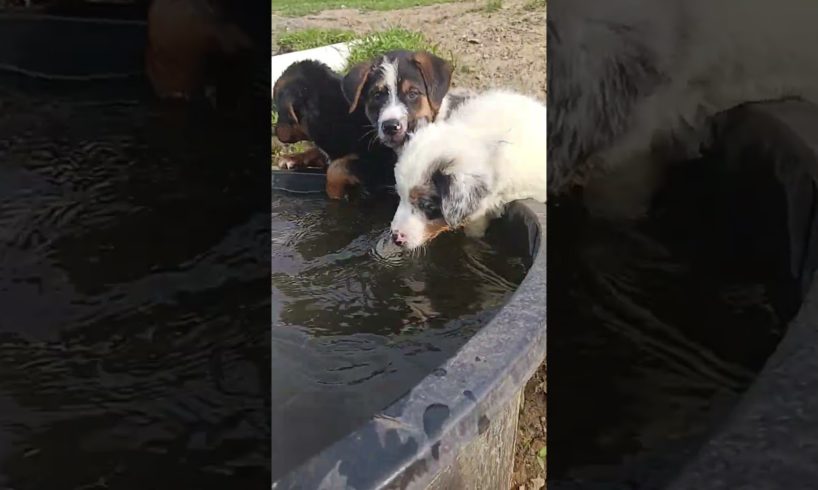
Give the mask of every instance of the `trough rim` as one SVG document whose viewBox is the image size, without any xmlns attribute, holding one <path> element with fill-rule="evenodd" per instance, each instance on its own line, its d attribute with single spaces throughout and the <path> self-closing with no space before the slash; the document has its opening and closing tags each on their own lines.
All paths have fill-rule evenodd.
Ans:
<svg viewBox="0 0 818 490">
<path fill-rule="evenodd" d="M 352 432 L 321 451 L 272 484 L 272 488 L 315 490 L 346 488 L 354 490 L 380 489 L 395 486 L 408 489 L 426 488 L 440 472 L 453 463 L 462 448 L 486 430 L 485 426 L 518 394 L 546 358 L 546 204 L 531 200 L 511 202 L 505 214 L 522 218 L 528 226 L 532 263 L 523 281 L 496 315 L 467 341 L 451 358 L 425 377 L 405 395 Z M 425 416 L 430 407 L 449 412 L 431 435 L 424 430 Z M 273 178 L 285 171 L 273 171 Z"/>
</svg>

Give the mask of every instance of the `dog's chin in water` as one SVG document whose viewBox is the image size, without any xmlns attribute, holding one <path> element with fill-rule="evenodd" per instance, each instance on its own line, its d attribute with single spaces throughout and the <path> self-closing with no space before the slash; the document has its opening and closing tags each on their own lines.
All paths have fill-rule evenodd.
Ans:
<svg viewBox="0 0 818 490">
<path fill-rule="evenodd" d="M 401 263 L 408 259 L 419 257 L 425 254 L 429 245 L 437 235 L 418 243 L 400 245 L 396 244 L 390 231 L 386 231 L 376 242 L 371 251 L 372 254 L 376 259 L 385 263 L 393 265 Z"/>
</svg>

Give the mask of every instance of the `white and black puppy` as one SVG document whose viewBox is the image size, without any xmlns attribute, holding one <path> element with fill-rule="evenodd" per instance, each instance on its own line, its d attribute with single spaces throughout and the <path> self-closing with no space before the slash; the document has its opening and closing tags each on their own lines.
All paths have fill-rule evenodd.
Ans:
<svg viewBox="0 0 818 490">
<path fill-rule="evenodd" d="M 450 90 L 453 69 L 449 62 L 428 52 L 398 50 L 385 53 L 368 61 L 355 65 L 343 79 L 343 92 L 350 105 L 350 113 L 363 106 L 367 117 L 381 142 L 399 153 L 402 147 L 415 130 L 427 124 L 446 117 L 451 110 L 474 93 L 467 90 Z"/>
<path fill-rule="evenodd" d="M 656 185 L 660 183 L 664 164 L 696 158 L 710 136 L 709 125 L 713 115 L 747 102 L 799 97 L 814 100 L 818 90 L 818 3 L 792 0 L 771 3 L 764 0 L 575 0 L 550 3 L 547 33 L 549 74 L 548 81 L 549 122 L 549 185 L 552 196 L 577 187 L 583 190 L 591 210 L 617 219 L 642 215 Z"/>
<path fill-rule="evenodd" d="M 535 99 L 508 91 L 495 90 L 471 97 L 444 120 L 420 128 L 406 144 L 395 168 L 396 188 L 401 200 L 391 225 L 393 243 L 408 249 L 420 247 L 442 232 L 463 227 L 469 236 L 483 236 L 491 218 L 501 215 L 506 203 L 520 199 L 532 198 L 545 202 L 547 194 L 546 106 Z"/>
</svg>

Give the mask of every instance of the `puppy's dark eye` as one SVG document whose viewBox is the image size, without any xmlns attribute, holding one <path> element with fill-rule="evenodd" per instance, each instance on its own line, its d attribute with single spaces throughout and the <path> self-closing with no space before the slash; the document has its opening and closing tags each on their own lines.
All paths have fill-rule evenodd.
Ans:
<svg viewBox="0 0 818 490">
<path fill-rule="evenodd" d="M 420 95 L 419 91 L 415 89 L 413 89 L 406 93 L 407 100 L 412 101 L 416 100 Z"/>
<path fill-rule="evenodd" d="M 424 214 L 429 220 L 437 219 L 442 217 L 440 206 L 436 199 L 432 198 L 426 198 L 418 201 L 418 207 Z"/>
<path fill-rule="evenodd" d="M 373 99 L 377 101 L 381 101 L 382 100 L 386 97 L 387 93 L 383 90 L 378 90 L 380 91 L 376 91 L 373 95 Z"/>
</svg>

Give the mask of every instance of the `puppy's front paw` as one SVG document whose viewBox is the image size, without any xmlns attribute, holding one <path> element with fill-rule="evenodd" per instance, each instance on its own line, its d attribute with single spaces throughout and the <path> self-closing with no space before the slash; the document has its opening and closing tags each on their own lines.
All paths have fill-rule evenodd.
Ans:
<svg viewBox="0 0 818 490">
<path fill-rule="evenodd" d="M 278 164 L 279 168 L 283 169 L 314 168 L 321 168 L 327 165 L 327 158 L 323 152 L 317 148 L 312 148 L 303 152 L 290 154 L 279 157 Z"/>
<path fill-rule="evenodd" d="M 288 169 L 288 170 L 296 168 L 299 166 L 299 162 L 291 156 L 281 156 L 278 161 L 278 167 L 281 169 Z"/>
</svg>

